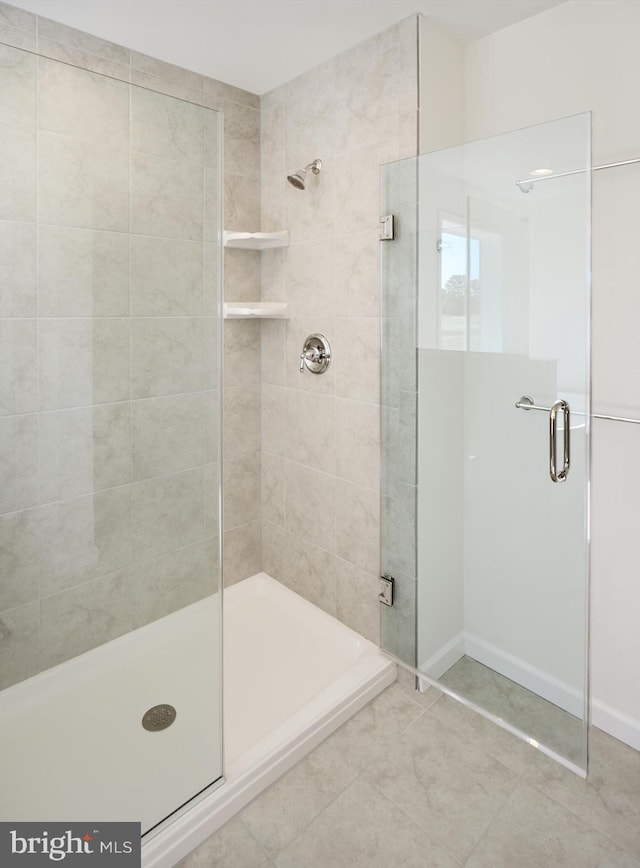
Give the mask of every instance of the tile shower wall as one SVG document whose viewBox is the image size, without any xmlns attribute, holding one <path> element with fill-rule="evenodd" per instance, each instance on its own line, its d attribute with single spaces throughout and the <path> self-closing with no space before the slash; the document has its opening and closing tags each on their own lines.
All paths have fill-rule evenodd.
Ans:
<svg viewBox="0 0 640 868">
<path fill-rule="evenodd" d="M 253 95 L 0 3 L 0 187 L 0 573 L 0 689 L 185 605 L 212 590 L 217 507 L 215 330 L 216 274 L 216 115 L 176 97 L 226 112 L 226 211 L 241 222 L 258 220 L 258 100 Z M 251 545 L 244 544 L 229 573 L 254 572 L 260 565 L 259 500 L 259 442 L 247 438 L 238 443 L 231 430 L 225 470 L 249 488 L 253 472 L 253 513 L 230 497 L 225 506 L 232 559 L 235 528 L 253 515 Z M 259 430 L 259 369 L 246 366 L 247 353 L 259 358 L 257 332 L 229 330 L 225 378 L 231 402 L 228 417 L 239 431 Z M 253 297 L 259 290 L 256 261 L 227 262 L 228 283 Z"/>
<path fill-rule="evenodd" d="M 380 325 L 378 280 L 380 164 L 417 154 L 417 17 L 412 17 L 262 97 L 262 230 L 290 229 L 291 247 L 262 253 L 263 299 L 289 302 L 290 320 L 262 323 L 262 428 L 263 566 L 266 571 L 375 642 L 379 637 L 377 591 L 380 525 L 380 408 L 379 403 Z M 332 365 L 322 377 L 299 372 L 299 358 L 304 338 L 315 331 L 327 335 L 333 350 Z M 285 175 L 318 157 L 324 161 L 321 175 L 311 177 L 304 192 L 287 184 Z"/>
</svg>

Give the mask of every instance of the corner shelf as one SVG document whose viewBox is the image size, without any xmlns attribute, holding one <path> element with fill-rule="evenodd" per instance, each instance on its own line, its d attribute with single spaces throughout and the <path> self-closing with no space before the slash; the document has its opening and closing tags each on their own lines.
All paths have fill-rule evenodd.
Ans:
<svg viewBox="0 0 640 868">
<path fill-rule="evenodd" d="M 284 230 L 273 232 L 242 232 L 225 230 L 223 234 L 223 239 L 224 247 L 231 248 L 257 250 L 264 250 L 274 248 L 289 246 L 289 230 Z"/>
<path fill-rule="evenodd" d="M 225 302 L 223 308 L 223 315 L 224 319 L 284 319 L 288 318 L 288 306 L 286 302 Z"/>
</svg>

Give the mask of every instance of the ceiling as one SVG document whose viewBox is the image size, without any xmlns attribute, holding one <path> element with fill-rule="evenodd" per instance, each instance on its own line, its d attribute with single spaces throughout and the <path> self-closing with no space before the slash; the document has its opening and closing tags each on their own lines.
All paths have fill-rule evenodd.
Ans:
<svg viewBox="0 0 640 868">
<path fill-rule="evenodd" d="M 563 0 L 10 0 L 11 4 L 145 53 L 261 95 L 413 13 L 420 12 L 436 21 L 443 28 L 465 41 L 476 39 L 560 4 Z"/>
</svg>

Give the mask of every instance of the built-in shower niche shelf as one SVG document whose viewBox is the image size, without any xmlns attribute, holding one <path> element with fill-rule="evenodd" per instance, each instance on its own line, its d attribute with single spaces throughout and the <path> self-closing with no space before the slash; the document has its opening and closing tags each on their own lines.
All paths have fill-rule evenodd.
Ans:
<svg viewBox="0 0 640 868">
<path fill-rule="evenodd" d="M 244 232 L 230 231 L 224 230 L 224 246 L 228 248 L 232 248 L 258 250 L 263 250 L 281 247 L 285 247 L 289 245 L 289 230 L 282 230 L 274 232 Z"/>
<path fill-rule="evenodd" d="M 225 319 L 255 319 L 260 318 L 267 319 L 284 319 L 288 318 L 288 304 L 285 302 L 229 302 L 224 304 L 223 314 Z"/>
</svg>

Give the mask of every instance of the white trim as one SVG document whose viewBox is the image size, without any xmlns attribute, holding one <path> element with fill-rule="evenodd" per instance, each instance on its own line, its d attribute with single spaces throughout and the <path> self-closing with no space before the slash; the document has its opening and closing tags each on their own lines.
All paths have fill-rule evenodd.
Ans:
<svg viewBox="0 0 640 868">
<path fill-rule="evenodd" d="M 420 667 L 420 671 L 431 678 L 438 679 L 465 655 L 465 634 L 462 632 L 455 636 L 426 661 Z"/>
<path fill-rule="evenodd" d="M 468 656 L 492 669 L 579 718 L 584 717 L 584 696 L 578 689 L 535 667 L 523 660 L 472 634 L 465 633 L 465 649 Z"/>
<path fill-rule="evenodd" d="M 591 719 L 592 725 L 600 729 L 635 749 L 640 751 L 640 721 L 637 720 L 594 698 L 591 707 L 592 714 Z"/>
<path fill-rule="evenodd" d="M 218 829 L 261 792 L 288 770 L 376 696 L 397 679 L 397 666 L 379 652 L 370 657 L 366 669 L 361 661 L 354 674 L 360 677 L 360 682 L 354 683 L 341 699 L 321 710 L 304 723 L 295 735 L 287 737 L 260 758 L 255 757 L 254 749 L 250 752 L 253 763 L 242 771 L 245 758 L 241 757 L 230 766 L 225 783 L 161 827 L 154 836 L 142 846 L 142 868 L 171 868 Z"/>
</svg>

